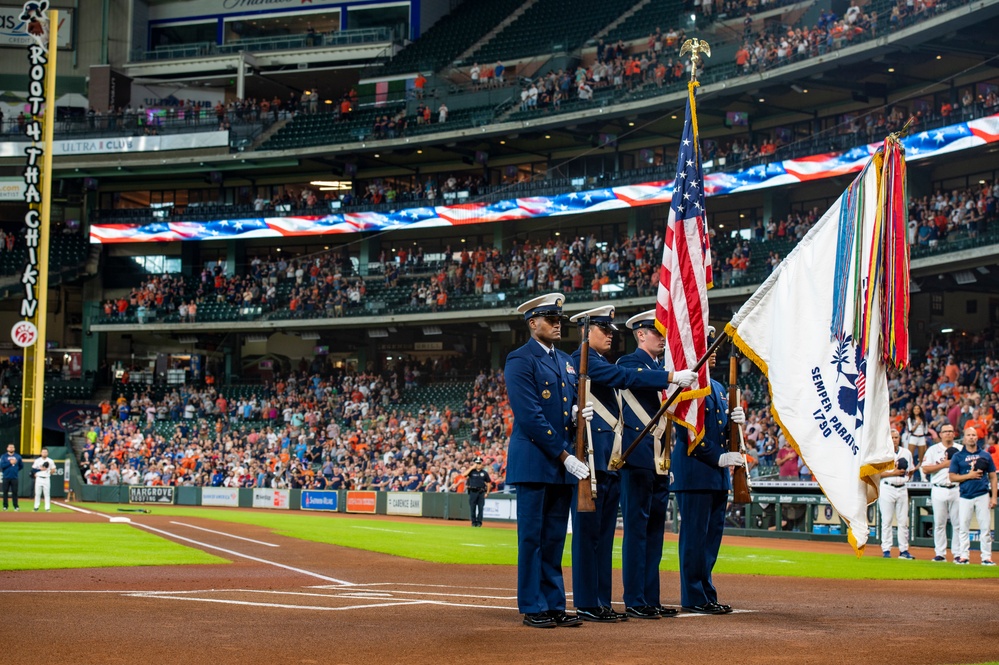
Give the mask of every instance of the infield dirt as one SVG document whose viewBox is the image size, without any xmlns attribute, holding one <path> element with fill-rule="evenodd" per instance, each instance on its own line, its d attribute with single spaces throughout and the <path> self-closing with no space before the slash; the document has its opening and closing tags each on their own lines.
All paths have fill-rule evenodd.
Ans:
<svg viewBox="0 0 999 665">
<path fill-rule="evenodd" d="M 227 565 L 2 572 L 2 598 L 10 629 L 6 663 L 171 663 L 223 665 L 229 663 L 455 663 L 739 663 L 976 663 L 999 659 L 999 579 L 931 581 L 849 581 L 733 575 L 715 576 L 721 599 L 741 612 L 725 616 L 682 615 L 673 619 L 585 625 L 578 628 L 541 630 L 521 626 L 515 598 L 516 570 L 509 566 L 466 566 L 435 564 L 282 537 L 259 527 L 184 517 L 185 523 L 278 545 L 273 547 L 173 525 L 169 516 L 131 515 L 134 522 L 258 559 L 253 561 L 205 547 L 208 552 L 234 560 Z M 662 573 L 663 599 L 668 604 L 678 602 L 678 574 Z M 841 552 L 843 546 L 781 540 L 780 548 Z M 772 548 L 775 541 L 726 537 L 726 543 Z M 49 515 L 50 520 L 105 521 L 102 515 Z M 615 570 L 615 591 L 620 595 L 620 572 Z"/>
</svg>

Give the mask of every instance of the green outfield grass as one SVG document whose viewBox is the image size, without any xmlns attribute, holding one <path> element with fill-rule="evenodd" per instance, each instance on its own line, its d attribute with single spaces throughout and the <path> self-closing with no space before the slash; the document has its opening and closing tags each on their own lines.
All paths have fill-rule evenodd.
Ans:
<svg viewBox="0 0 999 665">
<path fill-rule="evenodd" d="M 37 522 L 8 522 L 0 524 L 0 570 L 36 570 L 45 569 L 228 563 L 228 561 L 196 549 L 180 545 L 126 524 L 101 524 L 50 523 Z"/>
<path fill-rule="evenodd" d="M 511 529 L 469 528 L 467 524 L 430 521 L 423 523 L 365 519 L 339 515 L 321 515 L 297 512 L 243 511 L 207 508 L 151 507 L 157 515 L 189 517 L 260 526 L 284 536 L 439 563 L 490 565 L 516 565 L 516 532 Z M 869 548 L 869 555 L 858 559 L 847 544 L 842 544 L 842 553 L 828 554 L 781 549 L 777 541 L 761 539 L 772 547 L 745 547 L 723 546 L 714 572 L 722 573 L 839 579 L 940 579 L 999 578 L 999 570 L 978 565 L 959 566 L 922 560 L 910 561 L 881 559 L 879 547 Z M 661 569 L 678 570 L 676 542 L 666 542 Z M 620 568 L 620 538 L 615 544 L 615 567 Z M 568 539 L 563 565 L 571 565 Z M 103 509 L 111 514 L 115 509 Z"/>
</svg>

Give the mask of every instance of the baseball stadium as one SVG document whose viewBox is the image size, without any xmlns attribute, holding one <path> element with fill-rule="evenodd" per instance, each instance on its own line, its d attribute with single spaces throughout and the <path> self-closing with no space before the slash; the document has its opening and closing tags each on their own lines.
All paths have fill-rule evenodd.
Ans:
<svg viewBox="0 0 999 665">
<path fill-rule="evenodd" d="M 992 560 L 999 454 L 999 0 L 31 0 L 0 5 L 0 539 L 0 598 L 7 610 L 9 663 L 705 663 L 999 663 L 999 573 Z"/>
</svg>

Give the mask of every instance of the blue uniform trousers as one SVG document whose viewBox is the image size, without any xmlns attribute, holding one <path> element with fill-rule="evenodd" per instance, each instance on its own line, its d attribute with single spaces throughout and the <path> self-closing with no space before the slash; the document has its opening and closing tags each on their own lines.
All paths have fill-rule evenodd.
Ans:
<svg viewBox="0 0 999 665">
<path fill-rule="evenodd" d="M 679 553 L 681 588 L 681 605 L 686 607 L 717 602 L 717 593 L 712 581 L 711 572 L 716 562 L 723 534 L 728 493 L 724 491 L 705 490 L 701 491 L 678 491 L 674 493 L 680 514 Z"/>
<path fill-rule="evenodd" d="M 567 484 L 517 483 L 518 584 L 518 606 L 521 613 L 530 614 L 554 610 L 564 610 L 566 606 L 564 584 L 561 565 L 574 486 Z"/>
<path fill-rule="evenodd" d="M 627 607 L 656 606 L 660 604 L 660 577 L 659 566 L 662 558 L 666 513 L 669 494 L 669 477 L 657 474 L 652 470 L 625 466 L 621 471 L 621 496 L 624 519 L 624 533 L 622 551 L 622 574 L 624 590 L 623 600 Z"/>
<path fill-rule="evenodd" d="M 573 603 L 576 608 L 611 607 L 612 590 L 612 563 L 613 547 L 620 496 L 620 479 L 616 472 L 597 471 L 597 497 L 595 501 L 596 511 L 592 513 L 581 513 L 576 510 L 577 502 L 574 490 L 572 503 L 573 533 L 571 548 L 572 556 Z M 577 484 L 573 489 L 578 490 Z"/>
</svg>

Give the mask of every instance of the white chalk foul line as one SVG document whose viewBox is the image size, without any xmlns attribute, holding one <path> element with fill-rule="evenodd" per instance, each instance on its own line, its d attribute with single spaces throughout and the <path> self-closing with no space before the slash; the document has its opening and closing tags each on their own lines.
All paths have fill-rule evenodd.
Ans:
<svg viewBox="0 0 999 665">
<path fill-rule="evenodd" d="M 280 545 L 257 540 L 206 528 L 190 524 L 173 521 L 169 523 L 176 525 L 194 529 L 243 541 L 275 548 L 280 547 Z"/>
<path fill-rule="evenodd" d="M 172 538 L 190 543 L 200 547 L 216 550 L 234 556 L 277 567 L 308 576 L 345 586 L 353 586 L 350 582 L 299 568 L 249 555 L 188 538 L 143 524 L 136 522 L 132 522 L 136 526 Z"/>
<path fill-rule="evenodd" d="M 77 512 L 90 515 L 98 515 L 102 517 L 107 517 L 94 512 L 73 506 L 63 502 L 52 501 L 52 503 L 58 506 Z"/>
<path fill-rule="evenodd" d="M 706 614 L 698 613 L 692 613 L 681 610 L 679 614 L 674 617 L 677 618 L 691 618 L 696 617 L 719 616 L 717 615 Z M 755 613 L 755 610 L 734 609 L 727 614 Z"/>
<path fill-rule="evenodd" d="M 390 603 L 383 603 L 337 607 L 301 605 L 245 601 L 225 599 L 203 598 L 183 596 L 141 594 L 134 594 L 133 597 L 144 598 L 152 598 L 225 604 L 286 609 L 294 609 L 318 611 L 342 611 L 426 604 L 435 604 L 431 601 L 406 600 Z"/>
</svg>

